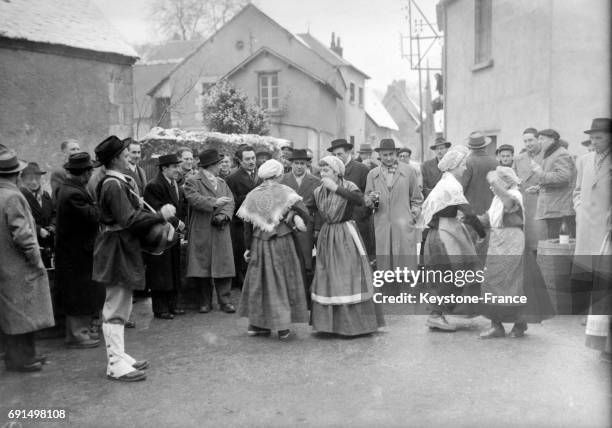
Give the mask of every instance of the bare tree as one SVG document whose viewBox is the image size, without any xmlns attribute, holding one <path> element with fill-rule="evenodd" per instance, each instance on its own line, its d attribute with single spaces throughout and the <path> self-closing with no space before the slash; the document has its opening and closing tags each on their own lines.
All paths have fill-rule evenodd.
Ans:
<svg viewBox="0 0 612 428">
<path fill-rule="evenodd" d="M 156 23 L 157 29 L 168 39 L 176 38 L 183 40 L 205 37 L 211 34 L 222 26 L 247 4 L 250 0 L 155 0 L 152 4 L 150 11 L 151 17 Z"/>
</svg>

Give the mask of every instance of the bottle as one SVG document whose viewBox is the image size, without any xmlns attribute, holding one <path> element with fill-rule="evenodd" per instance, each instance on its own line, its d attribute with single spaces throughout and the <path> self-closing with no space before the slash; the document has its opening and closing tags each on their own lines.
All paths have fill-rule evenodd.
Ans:
<svg viewBox="0 0 612 428">
<path fill-rule="evenodd" d="M 569 243 L 569 230 L 567 226 L 565 221 L 563 221 L 560 228 L 559 233 L 559 244 L 566 245 L 570 244 Z"/>
</svg>

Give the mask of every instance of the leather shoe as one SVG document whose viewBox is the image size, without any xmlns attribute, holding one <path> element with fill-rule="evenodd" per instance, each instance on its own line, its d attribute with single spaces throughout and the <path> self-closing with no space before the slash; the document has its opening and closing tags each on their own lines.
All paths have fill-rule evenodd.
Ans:
<svg viewBox="0 0 612 428">
<path fill-rule="evenodd" d="M 448 322 L 443 315 L 430 315 L 426 321 L 426 325 L 431 329 L 435 329 L 443 331 L 452 332 L 456 331 L 456 327 Z"/>
<path fill-rule="evenodd" d="M 35 355 L 34 360 L 41 363 L 43 365 L 47 363 L 47 355 L 41 354 L 37 354 L 39 355 Z"/>
<path fill-rule="evenodd" d="M 35 361 L 31 363 L 19 366 L 16 366 L 8 364 L 6 366 L 6 370 L 8 371 L 23 372 L 33 372 L 42 370 L 42 363 L 39 361 Z"/>
<path fill-rule="evenodd" d="M 210 305 L 204 305 L 199 308 L 199 313 L 207 313 L 211 312 L 212 308 Z"/>
<path fill-rule="evenodd" d="M 142 361 L 136 361 L 132 366 L 134 369 L 139 370 L 144 370 L 148 368 L 149 366 L 148 361 L 144 360 L 140 360 Z"/>
<path fill-rule="evenodd" d="M 127 382 L 132 382 L 144 380 L 146 379 L 146 373 L 142 371 L 138 370 L 134 370 L 134 371 L 128 373 L 118 378 L 107 375 L 108 378 L 112 380 L 122 381 Z"/>
<path fill-rule="evenodd" d="M 258 326 L 249 325 L 247 332 L 248 336 L 269 336 L 272 332 L 268 329 L 257 327 Z"/>
<path fill-rule="evenodd" d="M 278 331 L 278 339 L 282 341 L 290 339 L 292 336 L 291 330 L 287 329 L 286 330 L 282 330 Z"/>
<path fill-rule="evenodd" d="M 226 313 L 235 313 L 236 311 L 234 305 L 227 303 L 229 304 L 223 304 L 220 309 Z"/>
<path fill-rule="evenodd" d="M 185 315 L 186 313 L 186 311 L 182 309 L 174 309 L 170 311 L 170 313 L 176 316 L 177 315 Z"/>
<path fill-rule="evenodd" d="M 100 345 L 100 340 L 90 339 L 86 339 L 84 340 L 71 342 L 67 342 L 66 345 L 68 348 L 75 349 L 83 349 L 94 348 Z"/>
<path fill-rule="evenodd" d="M 524 336 L 524 333 L 527 329 L 527 324 L 523 323 L 515 323 L 513 327 L 508 335 L 508 337 L 513 338 L 519 338 Z"/>
<path fill-rule="evenodd" d="M 170 313 L 166 312 L 162 313 L 155 313 L 154 316 L 156 318 L 170 320 L 174 319 L 174 315 Z"/>
<path fill-rule="evenodd" d="M 135 328 L 136 326 L 135 322 L 130 320 L 126 321 L 124 327 L 127 328 Z"/>
</svg>

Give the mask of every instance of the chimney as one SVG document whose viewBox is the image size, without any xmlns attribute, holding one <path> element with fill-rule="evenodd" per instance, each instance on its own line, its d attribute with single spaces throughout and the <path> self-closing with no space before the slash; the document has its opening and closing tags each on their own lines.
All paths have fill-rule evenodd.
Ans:
<svg viewBox="0 0 612 428">
<path fill-rule="evenodd" d="M 330 48 L 331 50 L 341 57 L 343 56 L 343 49 L 341 46 L 341 41 L 339 36 L 335 42 L 334 43 L 335 37 L 335 33 L 332 33 L 332 42 Z"/>
<path fill-rule="evenodd" d="M 331 37 L 330 49 L 333 50 L 334 50 L 336 46 L 335 43 L 335 34 L 333 31 Z"/>
</svg>

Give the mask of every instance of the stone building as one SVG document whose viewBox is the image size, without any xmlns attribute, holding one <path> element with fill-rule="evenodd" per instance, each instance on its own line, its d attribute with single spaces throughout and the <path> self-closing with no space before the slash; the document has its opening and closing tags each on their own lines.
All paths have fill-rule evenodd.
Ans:
<svg viewBox="0 0 612 428">
<path fill-rule="evenodd" d="M 96 144 L 112 133 L 124 138 L 132 134 L 133 111 L 132 82 L 132 66 L 137 58 L 136 52 L 120 38 L 116 31 L 105 19 L 100 11 L 88 0 L 23 0 L 19 1 L 0 1 L 0 111 L 0 142 L 16 150 L 21 158 L 40 163 L 44 169 L 59 167 L 63 160 L 59 150 L 60 143 L 67 138 L 78 138 L 83 149 L 91 152 Z"/>
<path fill-rule="evenodd" d="M 579 142 L 585 139 L 583 132 L 595 117 L 610 117 L 610 0 L 444 0 L 439 3 L 438 18 L 440 29 L 444 31 L 444 84 L 446 137 L 453 142 L 464 141 L 470 131 L 480 129 L 495 139 L 497 144 L 512 144 L 518 149 L 522 149 L 521 133 L 526 127 L 555 128 L 570 145 L 570 151 L 577 155 L 586 152 Z"/>
</svg>

